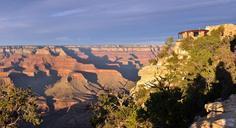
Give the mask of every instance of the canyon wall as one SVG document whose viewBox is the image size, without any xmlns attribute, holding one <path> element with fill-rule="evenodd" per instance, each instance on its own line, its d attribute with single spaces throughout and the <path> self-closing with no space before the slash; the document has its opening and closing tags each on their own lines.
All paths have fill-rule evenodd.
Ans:
<svg viewBox="0 0 236 128">
<path fill-rule="evenodd" d="M 9 83 L 12 82 L 17 87 L 27 88 L 30 87 L 38 97 L 38 106 L 44 116 L 44 122 L 41 127 L 64 127 L 65 123 L 58 123 L 67 120 L 77 120 L 77 123 L 68 121 L 68 126 L 74 126 L 72 125 L 91 127 L 89 122 L 90 112 L 88 105 L 94 101 L 99 94 L 122 89 L 128 90 L 133 87 L 138 79 L 138 70 L 149 63 L 149 59 L 154 58 L 153 51 L 159 51 L 159 46 L 121 46 L 117 45 L 113 46 L 85 46 L 84 47 L 78 46 L 0 46 L 0 78 Z M 76 111 L 82 111 L 78 114 Z"/>
<path fill-rule="evenodd" d="M 89 126 L 89 113 L 86 106 L 95 100 L 97 95 L 101 93 L 107 92 L 110 90 L 129 89 L 133 87 L 138 79 L 138 70 L 145 65 L 147 65 L 149 60 L 154 57 L 152 51 L 158 51 L 160 47 L 156 46 L 86 46 L 82 47 L 76 46 L 0 46 L 0 76 L 4 81 L 13 83 L 17 87 L 27 88 L 30 87 L 38 97 L 38 104 L 40 109 L 41 109 L 45 119 L 42 125 L 48 127 L 55 127 L 56 122 L 49 121 L 57 114 L 60 113 L 60 118 L 53 120 L 56 121 L 66 118 L 74 117 L 66 115 L 69 113 L 64 113 L 64 110 L 68 111 L 77 108 L 81 111 L 81 109 L 87 109 L 78 115 L 81 122 L 81 118 L 86 119 L 86 124 L 80 124 L 82 125 Z M 85 104 L 78 107 L 73 107 L 80 103 Z"/>
<path fill-rule="evenodd" d="M 56 84 L 62 80 L 67 80 L 68 84 L 72 81 L 83 81 L 86 85 L 95 85 L 102 90 L 112 88 L 118 88 L 123 86 L 126 84 L 133 85 L 138 79 L 138 70 L 143 66 L 148 64 L 148 60 L 153 57 L 151 50 L 159 51 L 159 46 L 126 46 L 128 47 L 120 46 L 94 46 L 88 47 L 68 46 L 2 46 L 0 49 L 0 54 L 1 58 L 0 63 L 0 77 L 5 78 L 10 78 L 16 86 L 21 87 L 31 87 L 35 92 L 41 96 L 45 95 L 45 91 L 50 88 L 53 88 Z M 81 86 L 81 83 L 77 83 L 76 86 Z M 93 90 L 87 91 L 90 92 Z"/>
</svg>

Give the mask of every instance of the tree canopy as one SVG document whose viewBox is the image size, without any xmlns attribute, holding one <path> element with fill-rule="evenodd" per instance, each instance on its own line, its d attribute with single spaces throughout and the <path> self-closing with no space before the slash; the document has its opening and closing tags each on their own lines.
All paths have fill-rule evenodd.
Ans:
<svg viewBox="0 0 236 128">
<path fill-rule="evenodd" d="M 28 124 L 30 125 L 30 124 L 35 126 L 39 125 L 42 121 L 40 118 L 39 114 L 38 114 L 36 102 L 36 97 L 35 97 L 30 89 L 27 89 L 17 88 L 11 85 L 3 85 L 6 83 L 2 82 L 1 81 L 0 90 L 0 127 L 13 128 Z"/>
</svg>

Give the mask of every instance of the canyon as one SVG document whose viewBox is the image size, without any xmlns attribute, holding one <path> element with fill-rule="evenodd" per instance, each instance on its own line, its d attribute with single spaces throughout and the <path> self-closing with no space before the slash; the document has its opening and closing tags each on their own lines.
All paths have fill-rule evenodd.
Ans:
<svg viewBox="0 0 236 128">
<path fill-rule="evenodd" d="M 44 121 L 41 127 L 64 127 L 68 126 L 73 127 L 77 126 L 90 127 L 89 119 L 91 113 L 89 109 L 91 103 L 96 100 L 97 96 L 102 93 L 106 93 L 112 90 L 128 90 L 132 88 L 139 79 L 138 70 L 149 63 L 149 59 L 150 59 L 156 56 L 152 53 L 157 53 L 160 48 L 158 45 L 135 45 L 131 46 L 113 45 L 99 46 L 0 46 L 0 76 L 4 81 L 13 83 L 16 87 L 27 88 L 31 88 L 38 98 L 38 106 L 43 116 Z"/>
</svg>

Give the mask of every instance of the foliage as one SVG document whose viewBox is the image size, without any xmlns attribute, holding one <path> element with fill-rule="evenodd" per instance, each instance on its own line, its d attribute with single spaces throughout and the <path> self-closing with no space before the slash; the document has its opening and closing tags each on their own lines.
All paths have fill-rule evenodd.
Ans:
<svg viewBox="0 0 236 128">
<path fill-rule="evenodd" d="M 165 42 L 165 43 L 162 47 L 159 53 L 158 54 L 157 59 L 158 59 L 168 56 L 171 51 L 171 49 L 173 45 L 174 40 L 173 37 L 168 37 L 166 41 Z"/>
<path fill-rule="evenodd" d="M 132 128 L 147 128 L 151 126 L 151 124 L 147 122 L 137 121 L 139 107 L 138 106 L 134 104 L 132 97 L 126 94 L 120 94 L 116 95 L 112 94 L 103 94 L 99 96 L 98 101 L 94 106 L 93 111 L 93 117 L 91 121 L 94 127 L 102 128 L 100 127 L 107 128 L 113 127 Z"/>
<path fill-rule="evenodd" d="M 212 101 L 218 98 L 225 99 L 231 94 L 235 92 L 235 88 L 234 86 L 236 73 L 235 62 L 235 57 L 231 47 L 233 39 L 228 37 L 222 37 L 224 29 L 221 27 L 218 29 L 212 31 L 210 35 L 202 37 L 195 39 L 187 38 L 181 41 L 180 48 L 188 53 L 187 55 L 181 55 L 177 53 L 173 52 L 169 52 L 167 56 L 160 55 L 159 58 L 166 58 L 165 65 L 168 72 L 164 76 L 155 76 L 162 79 L 158 81 L 159 85 L 153 86 L 158 88 L 156 92 L 150 94 L 150 98 L 145 102 L 147 109 L 144 111 L 147 115 L 144 117 L 151 120 L 155 127 L 187 127 L 193 120 L 196 115 L 201 115 L 205 114 L 204 108 L 204 104 L 210 101 Z M 173 88 L 168 88 L 171 86 Z"/>
<path fill-rule="evenodd" d="M 154 93 L 150 94 L 150 98 L 145 104 L 147 108 L 146 112 L 147 116 L 156 127 L 182 127 L 186 124 L 182 122 L 186 121 L 185 120 L 184 116 L 182 113 L 185 111 L 181 100 L 182 98 L 182 94 L 180 89 L 178 88 L 171 89 L 170 87 L 162 87 L 158 93 Z"/>
<path fill-rule="evenodd" d="M 203 110 L 207 94 L 205 93 L 206 87 L 204 83 L 203 84 L 204 80 L 200 75 L 199 77 L 195 79 L 195 81 L 194 85 L 189 85 L 187 89 L 187 90 L 184 90 L 178 87 L 176 87 L 164 86 L 164 83 L 165 79 L 158 80 L 160 84 L 153 84 L 152 88 L 156 88 L 156 92 L 150 94 L 150 98 L 145 102 L 145 106 L 146 106 L 142 111 L 143 115 L 139 116 L 139 118 L 141 118 L 145 120 L 150 120 L 152 123 L 154 127 L 168 128 L 177 127 L 181 127 L 181 128 L 189 126 L 197 113 L 204 113 L 205 111 Z M 197 85 L 201 82 L 201 87 Z"/>
<path fill-rule="evenodd" d="M 169 55 L 169 52 L 171 52 L 171 48 L 173 47 L 174 42 L 174 38 L 172 37 L 168 37 L 164 44 L 161 48 L 159 52 L 157 53 L 159 54 L 155 53 L 154 52 L 156 51 L 153 51 L 153 55 L 156 57 L 154 58 L 149 60 L 150 65 L 151 64 L 155 64 L 153 65 L 157 64 L 158 60 L 161 58 L 165 57 Z"/>
<path fill-rule="evenodd" d="M 148 62 L 149 60 L 149 64 L 157 65 L 155 64 L 157 64 L 157 60 L 155 59 L 149 59 Z"/>
<path fill-rule="evenodd" d="M 145 102 L 142 101 L 146 101 L 150 96 L 149 95 L 151 90 L 149 89 L 144 88 L 144 86 L 140 87 L 140 89 L 138 91 L 138 93 L 135 93 L 135 98 L 133 95 L 134 99 L 132 100 L 135 100 L 135 104 L 137 105 L 141 105 Z"/>
<path fill-rule="evenodd" d="M 236 74 L 234 48 L 235 44 L 235 37 L 223 37 L 224 29 L 223 27 L 219 27 L 219 29 L 213 30 L 209 35 L 195 39 L 189 38 L 183 39 L 178 47 L 181 52 L 174 51 L 173 46 L 173 39 L 169 38 L 154 60 L 151 60 L 152 64 L 157 64 L 162 66 L 161 68 L 157 68 L 156 75 L 156 81 L 150 83 L 152 88 L 147 89 L 144 87 L 140 86 L 139 91 L 136 91 L 135 104 L 133 98 L 129 98 L 127 106 L 120 102 L 119 96 L 106 96 L 100 97 L 95 113 L 94 123 L 96 127 L 108 126 L 117 127 L 150 127 L 151 125 L 146 125 L 151 123 L 152 127 L 170 128 L 173 127 L 189 127 L 195 116 L 200 116 L 205 115 L 204 104 L 215 100 L 219 98 L 223 100 L 227 99 L 229 95 L 236 92 L 235 90 Z M 132 120 L 127 125 L 128 119 Z"/>
<path fill-rule="evenodd" d="M 16 88 L 12 86 L 10 86 L 0 85 L 0 114 L 0 126 L 3 127 L 12 128 L 17 127 L 21 124 L 28 123 L 30 123 L 36 126 L 37 124 L 38 126 L 41 122 L 41 120 L 37 112 L 37 107 L 35 102 L 36 98 L 33 95 L 31 90 L 30 89 L 26 89 Z"/>
</svg>

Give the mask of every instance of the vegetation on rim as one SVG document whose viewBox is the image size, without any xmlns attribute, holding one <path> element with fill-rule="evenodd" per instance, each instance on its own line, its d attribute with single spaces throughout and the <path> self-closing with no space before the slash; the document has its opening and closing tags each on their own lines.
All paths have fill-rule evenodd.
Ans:
<svg viewBox="0 0 236 128">
<path fill-rule="evenodd" d="M 13 128 L 26 125 L 26 126 L 31 125 L 38 126 L 42 121 L 37 110 L 36 99 L 36 97 L 35 97 L 30 89 L 26 89 L 16 88 L 15 87 L 11 85 L 7 85 L 2 81 L 1 80 L 0 91 L 0 127 L 9 128 Z"/>
<path fill-rule="evenodd" d="M 219 98 L 223 100 L 227 99 L 230 94 L 235 93 L 236 72 L 235 63 L 234 47 L 236 43 L 235 41 L 235 37 L 223 37 L 224 28 L 220 26 L 217 30 L 213 30 L 209 35 L 195 39 L 189 38 L 181 40 L 180 49 L 188 54 L 181 54 L 173 50 L 173 39 L 169 38 L 156 58 L 150 61 L 153 65 L 157 65 L 159 61 L 163 61 L 163 65 L 167 71 L 165 74 L 160 68 L 155 69 L 157 73 L 155 82 L 149 83 L 150 87 L 140 86 L 139 91 L 135 92 L 136 95 L 123 94 L 121 95 L 109 94 L 100 96 L 98 101 L 95 105 L 94 110 L 94 115 L 92 121 L 94 127 L 116 127 L 133 128 L 154 127 L 168 128 L 173 127 L 189 127 L 195 116 L 200 116 L 205 115 L 204 105 L 208 102 L 213 101 Z M 126 97 L 123 103 L 119 103 L 121 97 Z"/>
</svg>

